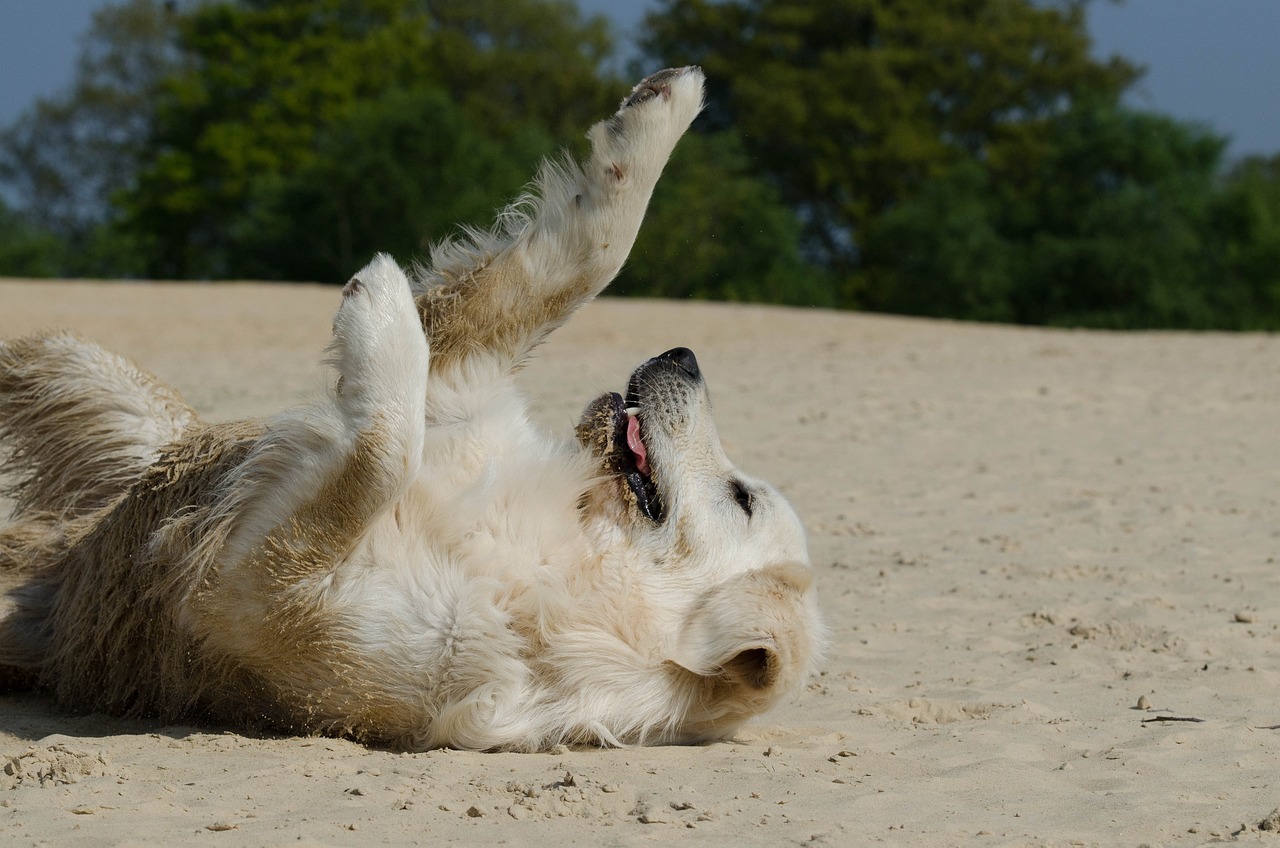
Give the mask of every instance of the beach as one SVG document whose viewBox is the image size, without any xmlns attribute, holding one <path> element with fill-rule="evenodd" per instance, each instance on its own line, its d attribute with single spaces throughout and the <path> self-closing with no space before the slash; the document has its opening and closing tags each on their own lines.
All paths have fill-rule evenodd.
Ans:
<svg viewBox="0 0 1280 848">
<path fill-rule="evenodd" d="M 805 520 L 821 605 L 832 636 L 821 671 L 802 692 L 746 726 L 734 740 L 704 746 L 514 754 L 386 751 L 339 739 L 276 736 L 66 713 L 43 693 L 0 696 L 0 841 L 7 845 L 640 845 L 678 840 L 703 846 L 1194 845 L 1221 841 L 1280 846 L 1280 336 L 1263 334 L 1111 333 L 969 324 L 791 308 L 607 299 L 592 303 L 556 334 L 522 376 L 544 425 L 568 435 L 583 406 L 600 391 L 620 389 L 637 363 L 675 345 L 694 349 L 709 384 L 725 449 L 738 466 L 779 486 Z M 340 289 L 310 285 L 51 282 L 0 280 L 0 339 L 52 328 L 72 331 L 128 356 L 176 388 L 208 420 L 262 415 L 319 395 L 331 377 L 320 364 Z"/>
</svg>

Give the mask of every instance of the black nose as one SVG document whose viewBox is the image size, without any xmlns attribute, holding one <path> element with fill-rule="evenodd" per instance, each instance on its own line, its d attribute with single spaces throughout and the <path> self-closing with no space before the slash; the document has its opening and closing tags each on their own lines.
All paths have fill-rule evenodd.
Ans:
<svg viewBox="0 0 1280 848">
<path fill-rule="evenodd" d="M 696 378 L 700 377 L 700 370 L 695 355 L 689 348 L 677 347 L 659 355 L 654 359 L 665 361 L 675 365 L 685 372 L 691 377 Z"/>
</svg>

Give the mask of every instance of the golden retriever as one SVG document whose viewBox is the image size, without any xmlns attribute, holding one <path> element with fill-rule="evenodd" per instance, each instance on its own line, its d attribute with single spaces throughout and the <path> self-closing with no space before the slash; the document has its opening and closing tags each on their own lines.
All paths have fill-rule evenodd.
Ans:
<svg viewBox="0 0 1280 848">
<path fill-rule="evenodd" d="M 512 376 L 543 338 L 607 285 L 624 263 L 663 165 L 702 106 L 702 72 L 686 68 L 659 72 L 637 85 L 616 114 L 592 128 L 589 160 L 544 165 L 532 194 L 502 214 L 496 228 L 435 249 L 432 268 L 407 276 L 392 259 L 379 255 L 344 286 L 329 353 L 339 378 L 323 401 L 263 420 L 204 424 L 176 393 L 117 356 L 69 335 L 37 336 L 0 344 L 0 433 L 16 509 L 0 538 L 0 669 L 9 685 L 38 685 L 75 709 L 335 734 L 414 751 L 439 746 L 532 751 L 563 743 L 601 745 L 692 743 L 722 738 L 802 684 L 822 640 L 801 521 L 773 487 L 736 469 L 722 451 L 697 359 L 682 347 L 640 364 L 625 390 L 590 401 L 573 438 L 554 438 L 533 425 Z"/>
</svg>

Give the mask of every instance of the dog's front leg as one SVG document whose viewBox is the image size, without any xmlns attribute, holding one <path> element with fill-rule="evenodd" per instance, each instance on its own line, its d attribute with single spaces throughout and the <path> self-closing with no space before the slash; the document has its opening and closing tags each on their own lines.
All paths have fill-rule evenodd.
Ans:
<svg viewBox="0 0 1280 848">
<path fill-rule="evenodd" d="M 438 249 L 417 300 L 432 346 L 432 370 L 448 378 L 449 371 L 473 356 L 491 357 L 504 371 L 520 364 L 537 344 L 575 310 L 600 292 L 619 272 L 633 244 L 655 184 L 676 144 L 702 107 L 703 74 L 697 67 L 664 70 L 641 81 L 624 101 L 616 114 L 593 127 L 589 134 L 593 152 L 586 163 L 545 163 L 536 181 L 537 198 L 508 210 L 495 233 L 475 237 L 474 243 L 447 245 Z"/>
<path fill-rule="evenodd" d="M 428 351 L 405 275 L 392 259 L 380 255 L 347 283 L 334 321 L 330 360 L 340 373 L 332 397 L 321 404 L 288 412 L 275 419 L 238 472 L 228 494 L 236 525 L 225 549 L 224 563 L 250 583 L 249 592 L 261 592 L 263 580 L 279 585 L 292 583 L 307 574 L 326 573 L 355 546 L 373 518 L 397 499 L 420 466 L 424 439 Z"/>
</svg>

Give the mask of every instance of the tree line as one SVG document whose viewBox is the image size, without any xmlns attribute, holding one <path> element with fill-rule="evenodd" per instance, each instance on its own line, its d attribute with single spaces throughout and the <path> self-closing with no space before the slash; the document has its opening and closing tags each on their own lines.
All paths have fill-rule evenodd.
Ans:
<svg viewBox="0 0 1280 848">
<path fill-rule="evenodd" d="M 584 129 L 615 106 L 632 79 L 661 66 L 700 64 L 709 76 L 708 107 L 676 152 L 615 293 L 755 301 L 884 311 L 965 319 L 1098 327 L 1280 329 L 1280 156 L 1226 162 L 1226 139 L 1209 128 L 1123 104 L 1141 71 L 1122 59 L 1090 56 L 1083 0 L 661 0 L 638 33 L 641 58 L 620 72 L 614 38 L 603 18 L 586 18 L 567 0 L 127 0 L 100 10 L 83 45 L 73 88 L 36 106 L 0 134 L 0 246 L 0 275 L 341 281 L 377 250 L 421 260 L 461 222 L 484 226 L 521 189 L 539 160 L 565 145 L 582 154 Z"/>
</svg>

